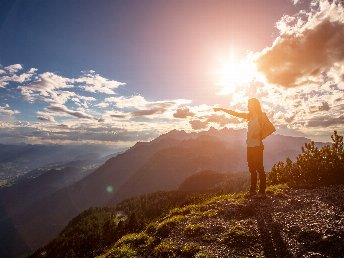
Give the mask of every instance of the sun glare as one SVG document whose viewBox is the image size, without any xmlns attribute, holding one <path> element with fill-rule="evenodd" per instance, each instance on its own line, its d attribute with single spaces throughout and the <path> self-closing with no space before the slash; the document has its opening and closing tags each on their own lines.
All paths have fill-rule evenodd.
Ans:
<svg viewBox="0 0 344 258">
<path fill-rule="evenodd" d="M 222 89 L 217 93 L 220 95 L 224 95 L 232 93 L 240 86 L 244 85 L 252 81 L 256 74 L 256 69 L 255 65 L 252 60 L 248 59 L 237 60 L 231 57 L 229 60 L 221 62 L 216 73 L 217 79 L 217 85 Z"/>
</svg>

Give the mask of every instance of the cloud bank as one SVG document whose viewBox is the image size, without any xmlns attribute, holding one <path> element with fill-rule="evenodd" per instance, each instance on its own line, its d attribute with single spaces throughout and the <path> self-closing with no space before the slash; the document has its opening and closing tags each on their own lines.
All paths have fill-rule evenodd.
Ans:
<svg viewBox="0 0 344 258">
<path fill-rule="evenodd" d="M 319 1 L 316 5 L 312 6 L 311 10 L 307 12 L 303 10 L 293 16 L 284 16 L 277 24 L 280 34 L 271 47 L 265 49 L 256 59 L 258 70 L 264 74 L 269 83 L 276 84 L 286 87 L 296 87 L 296 86 L 317 84 L 323 80 L 323 76 L 331 74 L 327 73 L 332 69 L 338 69 L 338 66 L 343 68 L 344 60 L 344 9 L 341 1 L 332 1 L 332 3 L 325 1 Z M 339 76 L 343 78 L 344 72 Z"/>
</svg>

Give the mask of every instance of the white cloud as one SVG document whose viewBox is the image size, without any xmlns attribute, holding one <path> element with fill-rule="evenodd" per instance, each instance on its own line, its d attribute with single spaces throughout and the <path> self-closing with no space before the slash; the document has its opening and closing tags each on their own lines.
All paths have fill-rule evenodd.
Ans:
<svg viewBox="0 0 344 258">
<path fill-rule="evenodd" d="M 0 75 L 1 73 L 0 80 L 0 88 L 2 88 L 6 87 L 9 83 L 13 82 L 14 83 L 22 83 L 26 82 L 30 80 L 34 74 L 36 70 L 33 68 L 29 69 L 29 71 L 20 73 L 17 73 L 24 68 L 20 64 L 16 64 L 5 67 L 2 68 L 4 69 L 0 69 Z"/>
<path fill-rule="evenodd" d="M 109 97 L 104 99 L 104 102 L 107 103 L 111 103 L 115 104 L 116 107 L 121 108 L 133 108 L 140 109 L 145 108 L 148 103 L 143 96 L 136 96 L 128 97 L 120 96 L 118 97 Z"/>
<path fill-rule="evenodd" d="M 191 101 L 190 100 L 180 99 L 171 100 L 153 101 L 148 101 L 143 97 L 139 95 L 135 95 L 137 96 L 126 97 L 122 96 L 116 97 L 109 97 L 104 99 L 105 104 L 106 103 L 112 103 L 118 108 L 133 108 L 138 110 L 139 111 L 158 109 L 170 107 L 176 107 L 182 105 L 191 103 Z"/>
<path fill-rule="evenodd" d="M 108 103 L 102 102 L 97 104 L 96 103 L 95 107 L 104 108 L 108 107 L 110 105 Z"/>
<path fill-rule="evenodd" d="M 69 97 L 76 93 L 68 92 L 63 92 L 57 91 L 61 89 L 73 88 L 73 83 L 72 85 L 73 80 L 65 77 L 60 76 L 51 72 L 46 72 L 42 74 L 39 74 L 37 79 L 33 82 L 28 85 L 18 87 L 21 91 L 21 92 L 25 99 L 31 102 L 38 100 L 42 100 L 48 102 L 64 103 Z"/>
<path fill-rule="evenodd" d="M 86 91 L 95 93 L 96 92 L 107 94 L 111 95 L 116 94 L 114 90 L 118 88 L 119 86 L 123 86 L 127 84 L 113 80 L 110 80 L 103 77 L 91 70 L 90 72 L 85 74 L 85 76 L 75 79 L 74 81 L 81 84 L 80 87 L 84 89 Z"/>
<path fill-rule="evenodd" d="M 17 110 L 11 109 L 9 105 L 7 104 L 3 105 L 5 106 L 0 106 L 0 116 L 2 115 L 11 116 L 21 113 Z"/>
<path fill-rule="evenodd" d="M 87 96 L 78 96 L 78 98 L 84 101 L 93 102 L 97 100 L 96 98 Z"/>
<path fill-rule="evenodd" d="M 12 74 L 16 73 L 24 68 L 22 66 L 21 64 L 15 64 L 11 65 L 3 68 L 6 70 L 10 73 Z"/>
</svg>

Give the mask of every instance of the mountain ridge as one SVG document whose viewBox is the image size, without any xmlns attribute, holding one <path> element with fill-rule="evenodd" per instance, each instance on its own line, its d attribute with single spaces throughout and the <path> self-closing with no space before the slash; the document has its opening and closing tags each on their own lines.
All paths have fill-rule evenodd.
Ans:
<svg viewBox="0 0 344 258">
<path fill-rule="evenodd" d="M 127 150 L 108 160 L 94 172 L 77 182 L 60 190 L 48 197 L 44 198 L 30 206 L 25 217 L 19 216 L 12 218 L 14 225 L 22 225 L 18 229 L 25 242 L 33 249 L 43 245 L 56 236 L 69 220 L 81 212 L 91 207 L 113 205 L 128 197 L 140 194 L 162 190 L 176 190 L 182 181 L 194 173 L 207 169 L 228 172 L 246 171 L 246 161 L 245 130 L 238 130 L 228 129 L 218 130 L 214 129 L 207 131 L 187 133 L 183 131 L 174 130 L 158 137 L 149 142 L 139 142 Z M 304 139 L 274 135 L 266 140 L 266 164 L 268 170 L 274 163 L 289 157 L 294 158 L 300 152 L 300 148 L 304 143 Z M 39 225 L 39 230 L 35 228 Z"/>
</svg>

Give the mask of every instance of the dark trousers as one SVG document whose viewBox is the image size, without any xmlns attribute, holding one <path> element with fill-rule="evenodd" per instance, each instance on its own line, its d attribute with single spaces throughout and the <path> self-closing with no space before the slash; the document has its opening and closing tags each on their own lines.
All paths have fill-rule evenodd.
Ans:
<svg viewBox="0 0 344 258">
<path fill-rule="evenodd" d="M 259 186 L 259 192 L 261 193 L 265 193 L 266 185 L 266 177 L 263 164 L 263 154 L 264 146 L 259 146 L 257 147 L 248 147 L 247 150 L 247 159 L 250 175 L 251 173 L 251 183 L 250 192 L 255 192 L 257 187 L 257 172 L 259 176 L 260 185 Z"/>
</svg>

